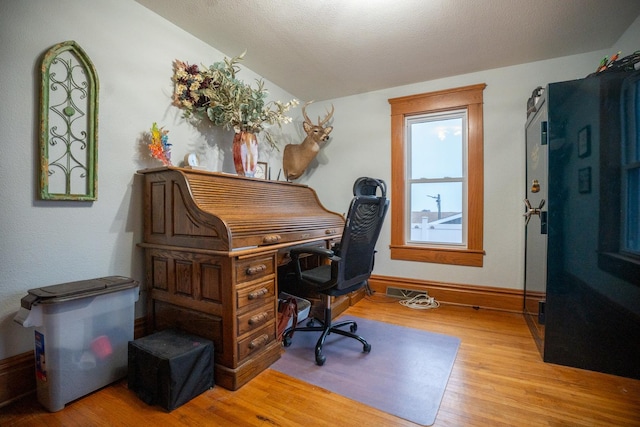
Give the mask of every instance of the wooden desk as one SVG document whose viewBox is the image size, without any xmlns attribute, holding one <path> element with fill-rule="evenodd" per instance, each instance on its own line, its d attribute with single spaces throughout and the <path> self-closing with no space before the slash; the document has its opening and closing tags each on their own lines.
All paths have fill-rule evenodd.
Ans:
<svg viewBox="0 0 640 427">
<path fill-rule="evenodd" d="M 144 177 L 144 242 L 139 245 L 145 249 L 146 283 L 148 291 L 148 324 L 153 331 L 176 327 L 214 341 L 215 356 L 215 383 L 229 389 L 236 390 L 270 365 L 280 357 L 280 343 L 276 340 L 277 286 L 278 266 L 287 262 L 287 248 L 302 244 L 329 244 L 340 237 L 345 221 L 340 214 L 328 211 L 320 203 L 314 190 L 304 185 L 239 177 L 232 175 L 169 167 L 139 171 Z"/>
</svg>

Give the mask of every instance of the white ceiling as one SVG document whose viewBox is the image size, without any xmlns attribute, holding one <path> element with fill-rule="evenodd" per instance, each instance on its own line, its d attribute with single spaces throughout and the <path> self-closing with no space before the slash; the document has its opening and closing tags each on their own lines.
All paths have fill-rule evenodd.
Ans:
<svg viewBox="0 0 640 427">
<path fill-rule="evenodd" d="M 244 65 L 302 100 L 323 100 L 456 75 L 610 48 L 640 14 L 640 0 L 135 0 L 230 57 L 247 50 Z M 221 58 L 203 58 L 200 62 L 208 65 Z"/>
</svg>

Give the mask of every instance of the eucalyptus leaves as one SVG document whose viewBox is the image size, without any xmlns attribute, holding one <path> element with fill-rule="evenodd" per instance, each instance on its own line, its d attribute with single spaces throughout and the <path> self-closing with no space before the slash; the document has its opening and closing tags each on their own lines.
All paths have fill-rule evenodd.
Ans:
<svg viewBox="0 0 640 427">
<path fill-rule="evenodd" d="M 256 88 L 235 77 L 240 70 L 238 63 L 244 58 L 245 53 L 236 57 L 229 59 L 225 57 L 223 61 L 217 62 L 207 68 L 202 68 L 178 60 L 174 61 L 174 89 L 173 104 L 185 110 L 185 117 L 197 121 L 206 118 L 214 124 L 228 130 L 233 128 L 236 133 L 243 131 L 258 133 L 266 129 L 270 125 L 280 125 L 293 121 L 285 113 L 299 104 L 295 98 L 285 104 L 279 101 L 266 102 L 268 92 L 264 87 L 264 83 L 261 79 L 256 81 Z M 269 132 L 264 132 L 269 144 L 277 148 L 274 140 Z"/>
</svg>

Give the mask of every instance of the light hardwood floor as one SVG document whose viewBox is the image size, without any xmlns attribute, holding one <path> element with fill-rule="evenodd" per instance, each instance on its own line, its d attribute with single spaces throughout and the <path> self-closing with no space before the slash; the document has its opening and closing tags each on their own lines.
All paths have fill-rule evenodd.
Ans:
<svg viewBox="0 0 640 427">
<path fill-rule="evenodd" d="M 543 363 L 523 319 L 520 314 L 444 305 L 434 310 L 415 310 L 399 305 L 398 300 L 380 296 L 373 296 L 348 309 L 348 314 L 459 337 L 462 343 L 434 426 L 640 426 L 640 381 L 609 375 Z M 116 383 L 70 404 L 62 411 L 50 414 L 37 403 L 34 396 L 0 409 L 0 426 L 292 426 L 416 426 L 409 422 L 268 369 L 239 390 L 232 392 L 217 386 L 170 413 L 146 405 L 127 389 L 126 380 Z"/>
</svg>

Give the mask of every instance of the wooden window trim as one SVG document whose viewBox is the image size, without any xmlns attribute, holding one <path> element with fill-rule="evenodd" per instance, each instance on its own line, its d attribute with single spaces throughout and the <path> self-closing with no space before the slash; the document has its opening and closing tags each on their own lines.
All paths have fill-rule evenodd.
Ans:
<svg viewBox="0 0 640 427">
<path fill-rule="evenodd" d="M 482 267 L 484 254 L 483 245 L 483 198 L 484 178 L 483 167 L 484 162 L 483 151 L 483 91 L 487 84 L 479 84 L 469 86 L 415 95 L 389 99 L 391 107 L 392 176 L 391 219 L 391 258 L 395 259 Z M 405 203 L 406 187 L 405 158 L 406 146 L 405 119 L 410 116 L 428 113 L 456 110 L 467 109 L 468 121 L 468 212 L 467 248 L 457 248 L 407 244 L 405 236 Z"/>
</svg>

